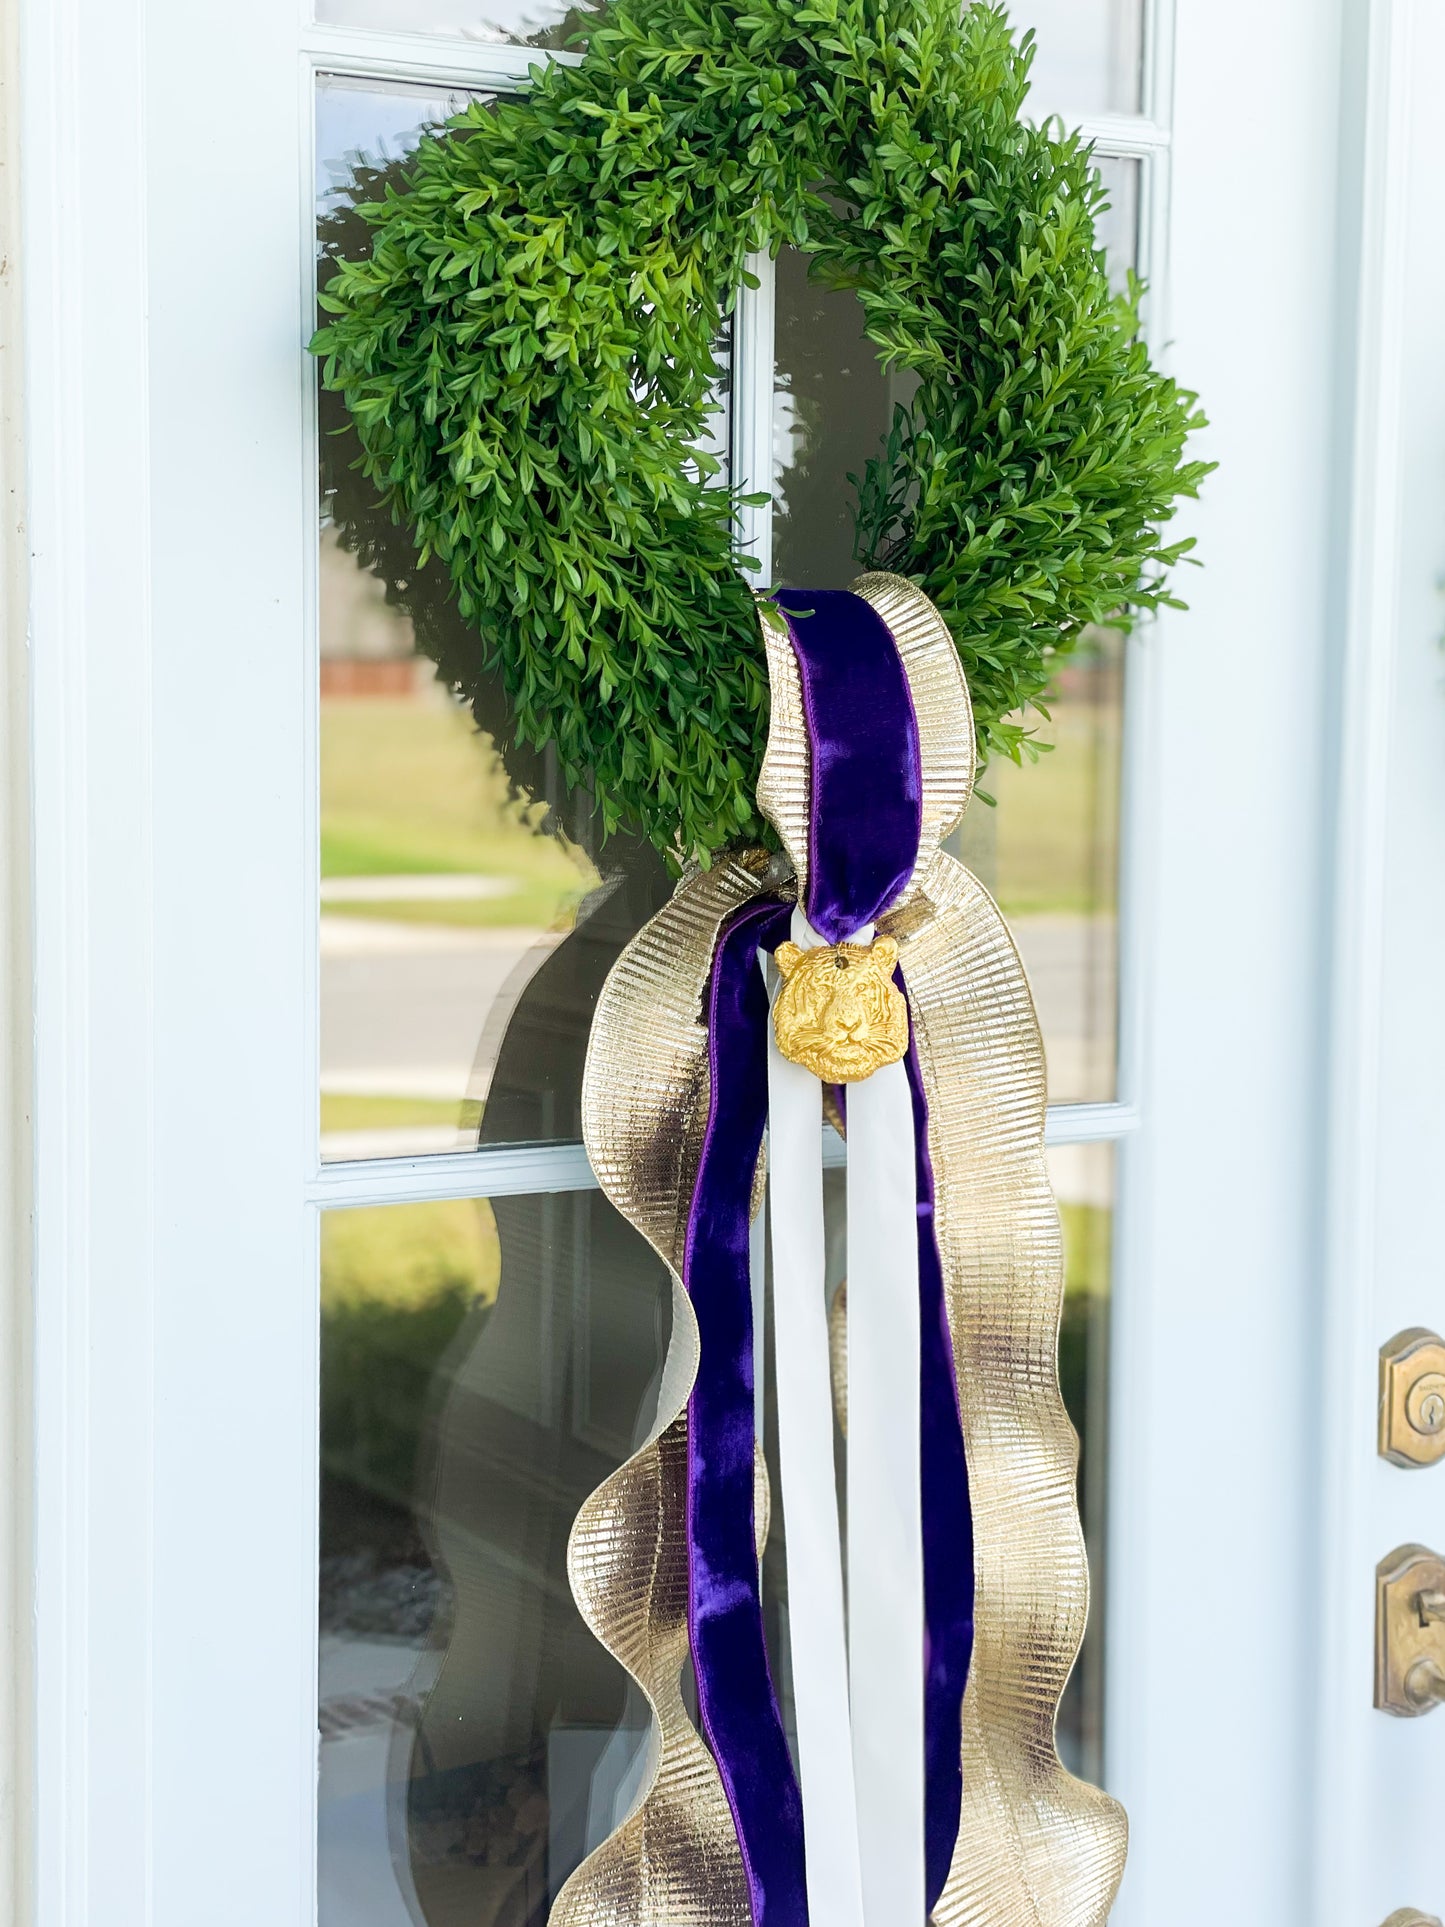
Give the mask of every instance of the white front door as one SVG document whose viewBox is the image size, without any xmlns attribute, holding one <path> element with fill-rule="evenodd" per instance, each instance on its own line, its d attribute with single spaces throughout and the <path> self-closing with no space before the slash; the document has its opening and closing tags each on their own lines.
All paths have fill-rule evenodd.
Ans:
<svg viewBox="0 0 1445 1927">
<path fill-rule="evenodd" d="M 1445 1334 L 1445 1272 L 1437 1229 L 1445 1159 L 1445 1013 L 1438 990 L 1445 945 L 1445 385 L 1438 320 L 1445 302 L 1445 266 L 1434 240 L 1445 174 L 1439 139 L 1445 13 L 1436 6 L 1393 5 L 1366 10 L 1352 24 L 1350 52 L 1362 80 L 1345 123 L 1360 181 L 1359 235 L 1340 257 L 1340 291 L 1358 298 L 1350 351 L 1354 411 L 1335 459 L 1348 480 L 1350 576 L 1341 582 L 1331 630 L 1340 640 L 1332 686 L 1334 842 L 1329 908 L 1335 965 L 1321 1098 L 1328 1125 L 1315 1306 L 1319 1411 L 1310 1433 L 1320 1472 L 1312 1534 L 1318 1547 L 1316 1786 L 1310 1842 L 1318 1889 L 1369 1921 L 1406 1902 L 1445 1917 L 1445 1835 L 1437 1792 L 1445 1762 L 1445 1722 L 1437 1716 L 1391 1717 L 1372 1709 L 1364 1649 L 1376 1636 L 1376 1567 L 1401 1573 L 1395 1590 L 1418 1609 L 1421 1568 L 1391 1555 L 1413 1543 L 1445 1556 L 1445 1465 L 1428 1434 L 1436 1419 L 1420 1379 L 1440 1358 L 1416 1351 L 1396 1390 L 1408 1409 L 1392 1437 L 1410 1464 L 1391 1463 L 1378 1450 L 1382 1382 L 1376 1354 L 1409 1327 Z M 1438 1619 L 1427 1645 L 1443 1658 Z"/>
<path fill-rule="evenodd" d="M 578 1141 L 577 1084 L 590 1004 L 611 957 L 669 886 L 644 851 L 597 840 L 590 805 L 512 743 L 497 692 L 478 691 L 479 739 L 444 688 L 466 632 L 349 468 L 344 426 L 307 357 L 318 262 L 365 244 L 357 207 L 460 97 L 514 89 L 566 30 L 561 4 L 474 0 L 252 0 L 243 16 L 167 0 L 23 0 L 37 944 L 38 1916 L 43 1927 L 270 1927 L 541 1927 L 561 1879 L 629 1806 L 645 1723 L 571 1607 L 562 1558 L 574 1507 L 646 1430 L 665 1333 L 658 1274 L 597 1192 Z M 1204 399 L 1217 471 L 1189 522 L 1205 566 L 1178 585 L 1194 606 L 1122 644 L 1105 634 L 1061 678 L 1050 758 L 994 775 L 998 812 L 972 821 L 966 853 L 1000 896 L 1033 974 L 1051 1052 L 1053 1165 L 1070 1245 L 1063 1378 L 1084 1442 L 1082 1497 L 1096 1578 L 1095 1618 L 1060 1728 L 1065 1756 L 1127 1802 L 1134 1842 L 1117 1918 L 1133 1927 L 1370 1927 L 1406 1903 L 1445 1914 L 1445 1851 L 1432 1818 L 1445 1718 L 1391 1719 L 1371 1707 L 1375 1561 L 1405 1539 L 1445 1546 L 1445 1471 L 1404 1473 L 1375 1457 L 1375 1351 L 1400 1326 L 1445 1326 L 1445 1287 L 1430 1235 L 1445 1037 L 1434 989 L 1445 820 L 1438 573 L 1445 558 L 1445 378 L 1429 334 L 1443 303 L 1431 222 L 1445 29 L 1423 0 L 1035 2 L 1038 106 L 1090 127 L 1112 191 L 1110 262 L 1146 273 L 1155 347 Z M 851 573 L 840 503 L 892 407 L 848 297 L 820 295 L 786 254 L 739 307 L 717 427 L 735 476 L 774 491 L 745 533 L 783 575 L 828 582 Z M 768 1555 L 775 1642 L 787 1644 L 777 1546 Z"/>
</svg>

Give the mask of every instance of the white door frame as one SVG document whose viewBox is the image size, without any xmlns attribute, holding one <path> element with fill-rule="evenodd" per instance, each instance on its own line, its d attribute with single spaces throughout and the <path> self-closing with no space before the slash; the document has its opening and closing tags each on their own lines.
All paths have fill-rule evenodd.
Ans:
<svg viewBox="0 0 1445 1927">
<path fill-rule="evenodd" d="M 22 0 L 36 923 L 37 1918 L 46 1927 L 238 1927 L 312 1920 L 315 1846 L 315 1136 L 311 666 L 304 635 L 313 515 L 305 359 L 309 92 L 314 62 L 348 38 L 301 26 L 298 0 L 252 0 L 243 16 L 171 0 Z M 1133 1811 L 1134 1854 L 1117 1918 L 1136 1927 L 1370 1927 L 1433 1872 L 1410 1853 L 1408 1766 L 1445 1741 L 1445 1723 L 1388 1729 L 1368 1708 L 1368 1581 L 1388 1505 L 1426 1538 L 1436 1490 L 1368 1462 L 1373 1346 L 1399 1323 L 1445 1319 L 1426 1237 L 1400 1221 L 1399 1189 L 1440 1167 L 1439 1016 L 1422 1002 L 1440 935 L 1410 866 L 1438 856 L 1445 817 L 1427 587 L 1441 559 L 1441 378 L 1427 333 L 1429 195 L 1430 77 L 1442 71 L 1430 0 L 1180 0 L 1169 167 L 1169 315 L 1153 329 L 1207 402 L 1223 467 L 1190 520 L 1208 566 L 1146 647 L 1148 828 L 1134 858 L 1143 928 L 1134 1136 L 1124 1168 L 1111 1504 L 1109 1779 Z M 246 783 L 228 782 L 207 723 L 255 749 Z M 390 59 L 384 38 L 351 35 L 344 69 Z M 225 1584 L 262 1550 L 274 1578 L 263 1594 Z M 1392 915 L 1393 949 L 1359 942 L 1373 905 Z M 1334 812 L 1341 767 L 1361 789 L 1361 811 Z M 217 182 L 247 179 L 213 234 Z M 433 78 L 476 74 L 438 43 Z M 1355 321 L 1359 260 L 1382 269 Z M 1326 1231 L 1317 1202 L 1327 1169 L 1336 1219 Z"/>
</svg>

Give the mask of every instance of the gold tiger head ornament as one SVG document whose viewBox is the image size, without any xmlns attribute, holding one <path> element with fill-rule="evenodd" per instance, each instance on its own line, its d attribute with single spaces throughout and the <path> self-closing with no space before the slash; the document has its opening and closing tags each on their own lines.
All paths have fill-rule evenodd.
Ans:
<svg viewBox="0 0 1445 1927">
<path fill-rule="evenodd" d="M 869 945 L 847 942 L 805 950 L 789 941 L 778 946 L 774 957 L 784 980 L 774 1005 L 774 1030 L 780 1052 L 828 1083 L 851 1083 L 867 1078 L 873 1071 L 902 1059 L 908 1047 L 909 1029 L 907 1002 L 892 980 L 898 957 L 897 942 L 882 936 Z"/>
</svg>

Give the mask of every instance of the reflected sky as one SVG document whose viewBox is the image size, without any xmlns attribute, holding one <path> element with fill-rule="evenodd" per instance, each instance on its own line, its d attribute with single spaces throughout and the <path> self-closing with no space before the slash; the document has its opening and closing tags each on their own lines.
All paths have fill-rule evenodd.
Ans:
<svg viewBox="0 0 1445 1927">
<path fill-rule="evenodd" d="M 1032 73 L 1031 111 L 1079 116 L 1106 112 L 1137 113 L 1141 96 L 1144 0 L 1020 0 L 1008 10 L 1016 31 L 1035 28 L 1037 47 Z"/>
<path fill-rule="evenodd" d="M 358 159 L 377 167 L 402 158 L 416 148 L 426 125 L 439 123 L 460 112 L 475 95 L 464 90 L 421 91 L 414 85 L 327 75 L 319 79 L 316 95 L 316 195 L 321 207 L 349 198 L 347 187 Z"/>
</svg>

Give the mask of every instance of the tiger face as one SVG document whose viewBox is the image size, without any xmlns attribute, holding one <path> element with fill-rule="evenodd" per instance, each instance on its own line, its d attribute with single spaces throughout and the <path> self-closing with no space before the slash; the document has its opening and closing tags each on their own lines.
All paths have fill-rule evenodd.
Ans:
<svg viewBox="0 0 1445 1927">
<path fill-rule="evenodd" d="M 909 1029 L 906 1000 L 891 980 L 898 956 L 897 942 L 882 936 L 870 945 L 846 943 L 804 950 L 789 941 L 779 945 L 774 957 L 784 980 L 774 1006 L 774 1030 L 780 1052 L 828 1083 L 849 1083 L 866 1079 L 874 1070 L 902 1059 L 908 1047 Z"/>
</svg>

